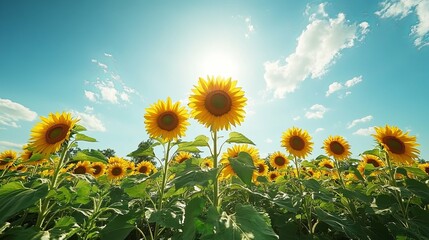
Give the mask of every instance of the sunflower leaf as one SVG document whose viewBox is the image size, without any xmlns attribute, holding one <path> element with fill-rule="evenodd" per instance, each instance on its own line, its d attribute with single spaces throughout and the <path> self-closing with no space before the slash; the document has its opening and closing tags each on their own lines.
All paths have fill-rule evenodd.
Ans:
<svg viewBox="0 0 429 240">
<path fill-rule="evenodd" d="M 193 146 L 208 146 L 208 144 L 209 138 L 207 136 L 203 135 L 198 135 L 200 136 L 195 137 L 195 139 L 193 143 Z"/>
<path fill-rule="evenodd" d="M 107 163 L 107 159 L 106 158 L 101 152 L 92 149 L 90 150 L 84 150 L 77 152 L 77 153 L 73 158 L 73 160 L 78 161 L 100 162 Z"/>
<path fill-rule="evenodd" d="M 379 157 L 381 157 L 380 150 L 378 149 L 371 149 L 373 150 L 368 150 L 362 153 L 361 155 L 373 155 Z"/>
<path fill-rule="evenodd" d="M 199 150 L 197 146 L 194 145 L 194 142 L 183 142 L 178 145 L 178 149 L 177 150 L 178 152 L 182 151 L 186 152 L 190 152 L 197 153 L 202 151 L 200 150 Z"/>
<path fill-rule="evenodd" d="M 154 150 L 152 146 L 150 146 L 146 148 L 140 147 L 136 150 L 126 156 L 132 157 L 136 157 L 145 156 L 155 157 L 155 155 Z"/>
<path fill-rule="evenodd" d="M 253 161 L 251 157 L 248 153 L 244 152 L 240 152 L 237 158 L 230 158 L 229 161 L 231 165 L 232 168 L 239 178 L 247 185 L 252 185 L 251 181 L 255 167 Z"/>
<path fill-rule="evenodd" d="M 318 155 L 320 156 L 316 157 L 316 160 L 321 160 L 328 159 L 330 158 L 325 155 Z"/>
<path fill-rule="evenodd" d="M 87 130 L 84 126 L 76 124 L 73 129 L 73 130 L 77 132 L 86 131 Z"/>
<path fill-rule="evenodd" d="M 229 138 L 225 141 L 228 143 L 241 143 L 255 145 L 253 142 L 242 134 L 237 132 L 232 132 L 229 134 Z"/>
<path fill-rule="evenodd" d="M 94 138 L 87 136 L 88 135 L 78 133 L 78 134 L 75 135 L 75 140 L 78 141 L 96 142 L 97 140 Z"/>
</svg>

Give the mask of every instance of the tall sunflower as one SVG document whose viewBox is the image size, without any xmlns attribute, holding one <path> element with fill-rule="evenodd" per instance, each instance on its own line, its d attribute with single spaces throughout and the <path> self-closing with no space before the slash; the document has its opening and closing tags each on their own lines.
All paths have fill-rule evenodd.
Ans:
<svg viewBox="0 0 429 240">
<path fill-rule="evenodd" d="M 282 153 L 278 151 L 276 152 L 274 152 L 270 157 L 270 162 L 271 166 L 277 169 L 282 169 L 286 168 L 289 163 L 289 159 Z"/>
<path fill-rule="evenodd" d="M 156 168 L 155 167 L 151 162 L 147 161 L 141 161 L 136 167 L 136 171 L 137 173 L 141 173 L 146 175 L 150 175 Z"/>
<path fill-rule="evenodd" d="M 6 150 L 1 153 L 0 154 L 0 170 L 6 169 L 7 168 L 12 165 L 14 161 L 15 161 L 17 157 L 17 153 L 15 151 L 11 150 Z"/>
<path fill-rule="evenodd" d="M 79 161 L 74 168 L 73 173 L 76 174 L 83 174 L 90 173 L 92 172 L 91 165 L 89 161 Z"/>
<path fill-rule="evenodd" d="M 92 172 L 90 173 L 96 178 L 97 178 L 103 175 L 105 175 L 104 174 L 106 170 L 106 165 L 104 163 L 100 162 L 93 162 L 91 165 Z"/>
<path fill-rule="evenodd" d="M 145 120 L 144 122 L 146 129 L 151 138 L 156 138 L 160 137 L 167 141 L 173 140 L 178 138 L 184 136 L 188 125 L 189 125 L 188 119 L 189 115 L 185 107 L 181 106 L 180 102 L 172 103 L 171 97 L 167 97 L 167 101 L 158 100 L 158 102 L 154 104 L 147 108 L 144 116 Z"/>
<path fill-rule="evenodd" d="M 63 143 L 69 139 L 71 130 L 75 125 L 79 119 L 73 119 L 71 113 L 62 113 L 50 113 L 47 118 L 41 117 L 42 121 L 36 124 L 31 131 L 30 145 L 34 148 L 34 152 L 43 153 L 41 154 L 47 155 L 58 151 Z"/>
<path fill-rule="evenodd" d="M 372 135 L 375 137 L 376 141 L 378 141 L 388 153 L 391 158 L 393 163 L 394 162 L 409 165 L 413 164 L 418 156 L 420 152 L 416 147 L 420 145 L 416 141 L 416 136 L 409 136 L 409 132 L 403 133 L 402 130 L 395 126 L 390 126 L 386 125 L 385 127 L 375 127 L 376 133 Z"/>
<path fill-rule="evenodd" d="M 230 79 L 232 78 L 225 79 L 219 76 L 215 78 L 213 77 L 208 77 L 207 80 L 203 78 L 199 78 L 198 86 L 197 86 L 192 90 L 193 94 L 189 98 L 189 106 L 191 109 L 191 115 L 201 123 L 208 127 L 213 131 L 222 130 L 222 129 L 229 130 L 232 124 L 234 126 L 241 124 L 243 122 L 245 115 L 244 107 L 247 100 L 244 96 L 244 92 L 241 88 L 236 86 L 237 81 Z"/>
<path fill-rule="evenodd" d="M 251 157 L 254 163 L 256 163 L 259 159 L 259 152 L 255 147 L 248 145 L 235 145 L 229 148 L 228 148 L 226 152 L 222 155 L 222 159 L 220 161 L 223 167 L 219 177 L 220 180 L 224 180 L 230 178 L 236 174 L 233 169 L 231 165 L 230 166 L 229 158 L 236 158 L 240 152 L 244 152 L 248 153 Z"/>
<path fill-rule="evenodd" d="M 118 163 L 112 163 L 114 164 L 109 164 L 107 168 L 107 174 L 109 179 L 114 180 L 119 180 L 126 176 L 126 167 L 124 164 Z"/>
<path fill-rule="evenodd" d="M 311 142 L 311 137 L 306 130 L 302 130 L 302 129 L 296 127 L 292 127 L 283 133 L 281 143 L 282 146 L 286 148 L 289 153 L 299 158 L 304 158 L 309 154 L 311 153 L 312 149 L 313 142 Z"/>
<path fill-rule="evenodd" d="M 333 157 L 338 160 L 344 160 L 348 158 L 351 154 L 350 150 L 350 146 L 346 140 L 343 137 L 339 136 L 329 136 L 324 142 L 324 149 L 327 155 Z"/>
<path fill-rule="evenodd" d="M 181 163 L 193 157 L 192 156 L 189 152 L 180 151 L 182 152 L 180 152 L 176 155 L 174 159 L 175 159 L 176 162 Z"/>
</svg>

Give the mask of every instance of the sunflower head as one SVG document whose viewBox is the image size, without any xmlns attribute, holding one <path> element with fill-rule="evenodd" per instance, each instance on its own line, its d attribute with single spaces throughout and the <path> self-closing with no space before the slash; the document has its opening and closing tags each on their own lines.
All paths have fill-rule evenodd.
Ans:
<svg viewBox="0 0 429 240">
<path fill-rule="evenodd" d="M 282 169 L 286 168 L 289 163 L 289 159 L 282 153 L 278 151 L 276 152 L 274 152 L 270 157 L 270 162 L 271 166 L 277 169 Z"/>
<path fill-rule="evenodd" d="M 83 174 L 90 173 L 92 172 L 91 165 L 89 161 L 79 161 L 74 168 L 73 173 L 76 174 Z"/>
<path fill-rule="evenodd" d="M 188 152 L 180 151 L 182 152 L 177 153 L 177 154 L 174 159 L 177 163 L 181 163 L 187 160 L 192 158 L 192 155 Z"/>
<path fill-rule="evenodd" d="M 108 178 L 112 180 L 119 180 L 125 177 L 127 169 L 126 170 L 126 165 L 116 162 L 111 164 L 110 163 L 108 164 L 107 171 Z"/>
<path fill-rule="evenodd" d="M 100 162 L 93 162 L 91 165 L 91 167 L 92 171 L 90 173 L 96 178 L 100 177 L 100 176 L 104 175 L 104 174 L 106 170 L 106 165 L 104 163 Z"/>
<path fill-rule="evenodd" d="M 275 182 L 277 179 L 281 174 L 277 171 L 271 171 L 267 173 L 268 178 L 271 182 Z"/>
<path fill-rule="evenodd" d="M 156 138 L 160 137 L 166 141 L 170 141 L 176 139 L 185 135 L 185 132 L 189 124 L 188 119 L 189 115 L 185 107 L 181 106 L 180 102 L 173 103 L 169 96 L 166 101 L 159 100 L 157 103 L 153 104 L 148 108 L 147 108 L 144 116 L 145 120 L 145 124 L 146 130 L 151 138 Z"/>
<path fill-rule="evenodd" d="M 425 172 L 429 175 L 429 163 L 422 163 L 424 164 L 420 164 L 418 165 L 421 170 Z"/>
<path fill-rule="evenodd" d="M 324 142 L 324 147 L 323 147 L 327 155 L 333 157 L 338 160 L 344 160 L 348 158 L 351 154 L 350 150 L 350 146 L 346 140 L 343 137 L 339 136 L 329 136 Z"/>
<path fill-rule="evenodd" d="M 201 167 L 204 169 L 212 169 L 214 166 L 213 160 L 210 158 L 205 158 L 201 163 Z"/>
<path fill-rule="evenodd" d="M 151 162 L 147 161 L 141 161 L 136 167 L 136 172 L 139 173 L 147 175 L 149 175 L 156 169 L 154 165 Z"/>
<path fill-rule="evenodd" d="M 12 165 L 14 161 L 15 161 L 17 157 L 17 153 L 15 151 L 11 150 L 6 150 L 1 153 L 0 154 L 0 170 L 5 169 Z"/>
<path fill-rule="evenodd" d="M 334 163 L 331 161 L 327 159 L 322 160 L 319 164 L 319 167 L 328 169 L 330 170 L 334 168 Z"/>
<path fill-rule="evenodd" d="M 296 127 L 292 127 L 283 133 L 281 143 L 282 146 L 285 147 L 288 152 L 293 155 L 299 158 L 304 158 L 309 154 L 311 153 L 313 144 L 311 141 L 311 137 L 306 130 L 302 130 L 302 129 Z"/>
<path fill-rule="evenodd" d="M 31 131 L 30 144 L 34 151 L 42 154 L 47 155 L 57 152 L 60 148 L 63 143 L 69 139 L 71 131 L 79 119 L 73 119 L 71 113 L 66 113 L 50 113 L 48 117 L 41 117 L 42 121 L 36 124 Z"/>
<path fill-rule="evenodd" d="M 395 126 L 390 126 L 386 125 L 385 127 L 375 127 L 375 132 L 374 136 L 377 142 L 379 142 L 387 152 L 391 158 L 392 162 L 401 164 L 410 165 L 414 163 L 420 152 L 416 147 L 420 145 L 416 141 L 416 136 L 409 136 L 408 132 L 404 133 L 402 130 Z"/>
<path fill-rule="evenodd" d="M 255 181 L 256 183 L 258 175 L 259 176 L 266 176 L 268 172 L 269 168 L 267 164 L 266 164 L 264 160 L 259 160 L 254 164 L 256 169 L 253 171 L 253 175 L 252 179 L 254 183 Z"/>
<path fill-rule="evenodd" d="M 232 125 L 240 124 L 243 122 L 245 114 L 244 108 L 247 100 L 244 96 L 244 92 L 240 88 L 236 86 L 237 82 L 230 79 L 232 78 L 225 79 L 219 76 L 215 78 L 213 77 L 208 77 L 208 79 L 199 78 L 198 85 L 192 90 L 192 94 L 189 98 L 189 106 L 191 109 L 191 115 L 202 124 L 214 131 L 225 129 L 225 130 L 229 130 Z"/>
</svg>

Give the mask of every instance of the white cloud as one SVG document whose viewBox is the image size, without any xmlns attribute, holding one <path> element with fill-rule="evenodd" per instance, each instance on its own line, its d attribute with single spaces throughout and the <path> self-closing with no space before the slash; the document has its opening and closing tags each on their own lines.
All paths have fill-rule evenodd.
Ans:
<svg viewBox="0 0 429 240">
<path fill-rule="evenodd" d="M 118 103 L 118 98 L 117 96 L 118 92 L 113 83 L 114 82 L 108 81 L 104 82 L 99 82 L 94 85 L 100 90 L 102 100 L 105 100 L 112 103 Z"/>
<path fill-rule="evenodd" d="M 89 131 L 95 131 L 102 132 L 106 131 L 106 129 L 100 119 L 98 119 L 95 115 L 87 113 L 84 113 L 76 111 L 72 111 L 73 115 L 80 119 L 79 124 L 80 125 L 84 126 Z"/>
<path fill-rule="evenodd" d="M 317 128 L 315 131 L 315 133 L 319 133 L 318 132 L 324 131 L 324 128 Z"/>
<path fill-rule="evenodd" d="M 310 107 L 310 111 L 307 111 L 305 114 L 306 118 L 311 119 L 319 119 L 323 118 L 323 117 L 327 110 L 327 108 L 322 105 L 318 104 L 314 104 L 314 105 Z"/>
<path fill-rule="evenodd" d="M 84 90 L 85 94 L 85 97 L 91 101 L 94 102 L 96 101 L 96 97 L 97 98 L 95 93 L 90 91 Z"/>
<path fill-rule="evenodd" d="M 243 20 L 245 20 L 246 26 L 247 27 L 245 35 L 246 38 L 249 38 L 251 34 L 253 34 L 255 32 L 255 28 L 251 21 L 251 17 L 247 17 Z"/>
<path fill-rule="evenodd" d="M 2 125 L 16 128 L 21 127 L 18 125 L 18 121 L 32 121 L 36 119 L 37 115 L 37 113 L 22 105 L 18 103 L 12 101 L 8 99 L 4 99 L 0 98 L 0 126 Z"/>
<path fill-rule="evenodd" d="M 359 129 L 352 134 L 354 135 L 368 136 L 375 133 L 374 127 L 369 127 L 367 128 L 363 128 Z"/>
<path fill-rule="evenodd" d="M 337 82 L 333 82 L 335 83 L 330 84 L 327 93 L 326 91 L 326 96 L 328 96 L 337 91 L 341 89 L 343 88 L 341 87 L 343 87 L 341 83 Z"/>
<path fill-rule="evenodd" d="M 367 115 L 369 116 L 366 116 L 362 118 L 353 120 L 349 125 L 348 123 L 347 129 L 349 129 L 355 126 L 356 124 L 368 122 L 372 120 L 374 118 L 371 115 Z"/>
<path fill-rule="evenodd" d="M 104 56 L 108 57 L 112 57 L 112 54 L 106 53 L 104 53 Z"/>
<path fill-rule="evenodd" d="M 374 13 L 382 18 L 397 18 L 401 19 L 407 16 L 412 13 L 414 13 L 417 15 L 418 21 L 416 25 L 412 26 L 411 31 L 411 35 L 413 35 L 415 39 L 414 41 L 414 45 L 420 48 L 429 45 L 429 0 L 386 0 L 380 4 L 382 9 Z"/>
<path fill-rule="evenodd" d="M 350 90 L 349 92 L 348 90 L 345 94 L 345 96 L 347 96 L 351 94 Z"/>
<path fill-rule="evenodd" d="M 268 138 L 264 141 L 269 144 L 273 142 L 273 140 L 269 138 Z"/>
<path fill-rule="evenodd" d="M 94 109 L 95 108 L 88 106 L 83 107 L 85 108 L 85 112 L 88 113 L 92 113 Z"/>
<path fill-rule="evenodd" d="M 285 60 L 285 64 L 281 64 L 279 60 L 271 62 L 269 61 L 264 63 L 265 70 L 264 77 L 268 91 L 273 90 L 275 98 L 283 98 L 286 93 L 294 92 L 298 87 L 301 82 L 308 78 L 317 78 L 322 76 L 328 71 L 329 67 L 335 63 L 335 59 L 339 57 L 343 49 L 350 48 L 354 46 L 356 40 L 362 40 L 364 36 L 368 31 L 369 24 L 365 22 L 358 24 L 350 24 L 346 19 L 344 13 L 339 13 L 336 18 L 332 18 L 324 17 L 324 4 L 320 11 L 323 14 L 318 14 L 317 18 L 312 20 L 298 38 L 295 52 L 288 56 Z"/>
<path fill-rule="evenodd" d="M 300 116 L 297 116 L 293 117 L 294 122 L 295 121 L 298 121 L 300 118 Z"/>
<path fill-rule="evenodd" d="M 124 92 L 120 94 L 120 97 L 123 101 L 130 102 L 129 97 L 127 93 Z"/>
<path fill-rule="evenodd" d="M 361 75 L 357 77 L 354 77 L 351 79 L 345 82 L 345 86 L 348 88 L 349 88 L 361 82 L 362 82 L 362 75 Z"/>
<path fill-rule="evenodd" d="M 310 15 L 309 19 L 311 21 L 313 21 L 321 17 L 324 18 L 328 17 L 328 15 L 325 10 L 327 3 L 325 2 L 326 3 L 321 3 L 317 6 L 317 10 L 314 13 Z M 311 10 L 311 6 L 308 4 L 307 4 L 305 12 L 306 16 L 307 14 L 308 16 Z"/>
<path fill-rule="evenodd" d="M 6 141 L 0 141 L 0 149 L 1 151 L 9 149 L 17 150 L 21 150 L 24 144 L 20 144 Z"/>
</svg>

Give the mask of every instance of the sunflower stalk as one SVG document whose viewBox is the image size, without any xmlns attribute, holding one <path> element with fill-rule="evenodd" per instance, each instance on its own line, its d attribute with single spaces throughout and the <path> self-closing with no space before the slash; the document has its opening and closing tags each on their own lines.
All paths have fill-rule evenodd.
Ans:
<svg viewBox="0 0 429 240">
<path fill-rule="evenodd" d="M 217 143 L 217 131 L 213 131 L 213 160 L 214 168 L 217 169 L 218 165 L 218 154 Z M 215 208 L 218 208 L 219 204 L 219 185 L 218 176 L 216 176 L 216 178 L 214 182 L 214 188 L 213 199 L 213 203 Z"/>
</svg>

